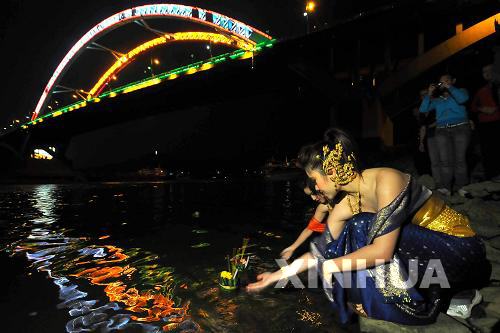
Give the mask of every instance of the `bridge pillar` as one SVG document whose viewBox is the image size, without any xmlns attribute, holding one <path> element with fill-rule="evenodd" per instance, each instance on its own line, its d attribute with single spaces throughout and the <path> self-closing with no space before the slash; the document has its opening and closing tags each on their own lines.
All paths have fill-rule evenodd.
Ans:
<svg viewBox="0 0 500 333">
<path fill-rule="evenodd" d="M 418 35 L 417 48 L 418 52 L 418 56 L 424 54 L 425 50 L 425 44 L 424 33 L 420 32 Z"/>
</svg>

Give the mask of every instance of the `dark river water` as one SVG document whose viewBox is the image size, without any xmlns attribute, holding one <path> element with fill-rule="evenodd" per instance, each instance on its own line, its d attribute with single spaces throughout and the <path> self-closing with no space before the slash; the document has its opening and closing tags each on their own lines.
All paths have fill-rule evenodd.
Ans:
<svg viewBox="0 0 500 333">
<path fill-rule="evenodd" d="M 0 294 L 0 310 L 3 315 L 1 332 L 306 332 L 341 332 L 327 301 L 320 289 L 271 288 L 258 294 L 248 294 L 242 289 L 231 292 L 220 290 L 217 277 L 226 266 L 225 256 L 241 245 L 244 236 L 250 238 L 251 268 L 244 279 L 253 280 L 257 273 L 278 268 L 274 260 L 283 248 L 289 245 L 305 226 L 312 203 L 295 184 L 288 182 L 215 182 L 158 183 L 109 183 L 74 185 L 29 185 L 0 187 L 1 262 L 4 291 Z M 297 254 L 308 249 L 304 245 Z"/>
</svg>

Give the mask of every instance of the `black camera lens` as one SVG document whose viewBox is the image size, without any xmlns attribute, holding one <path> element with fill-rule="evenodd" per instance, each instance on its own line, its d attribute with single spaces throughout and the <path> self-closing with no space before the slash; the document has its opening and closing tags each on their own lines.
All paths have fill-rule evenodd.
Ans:
<svg viewBox="0 0 500 333">
<path fill-rule="evenodd" d="M 439 82 L 433 86 L 435 86 L 435 88 L 433 92 L 432 97 L 436 98 L 441 96 L 446 92 L 446 88 L 444 87 L 442 82 Z"/>
</svg>

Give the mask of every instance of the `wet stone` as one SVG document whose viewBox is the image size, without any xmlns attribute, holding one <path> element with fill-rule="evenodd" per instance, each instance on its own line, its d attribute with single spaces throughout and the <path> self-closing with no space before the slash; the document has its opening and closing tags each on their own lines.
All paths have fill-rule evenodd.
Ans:
<svg viewBox="0 0 500 333">
<path fill-rule="evenodd" d="M 490 317 L 485 317 L 483 318 L 475 319 L 471 319 L 470 322 L 476 329 L 476 331 L 479 330 L 479 332 L 493 332 L 497 331 L 498 327 L 499 327 L 500 321 L 498 318 Z"/>
<path fill-rule="evenodd" d="M 496 249 L 493 247 L 487 242 L 485 242 L 485 245 L 487 257 L 489 261 L 493 264 L 498 265 L 500 264 L 500 250 Z"/>
<path fill-rule="evenodd" d="M 491 262 L 492 266 L 492 273 L 490 279 L 491 280 L 500 280 L 500 264 L 499 264 L 495 262 Z"/>
<path fill-rule="evenodd" d="M 417 181 L 418 181 L 418 183 L 432 190 L 433 188 L 434 190 L 436 186 L 435 181 L 432 176 L 428 175 L 429 174 L 424 174 L 419 177 Z"/>
<path fill-rule="evenodd" d="M 493 248 L 498 249 L 500 250 L 500 236 L 489 240 L 488 242 Z"/>
<path fill-rule="evenodd" d="M 483 197 L 488 195 L 492 193 L 500 192 L 500 183 L 496 182 L 488 181 L 483 182 L 470 184 L 465 187 L 466 190 L 470 192 L 472 196 L 477 197 Z"/>
</svg>

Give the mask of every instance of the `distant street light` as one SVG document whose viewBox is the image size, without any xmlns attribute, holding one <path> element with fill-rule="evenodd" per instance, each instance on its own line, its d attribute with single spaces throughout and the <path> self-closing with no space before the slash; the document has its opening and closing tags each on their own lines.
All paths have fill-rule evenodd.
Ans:
<svg viewBox="0 0 500 333">
<path fill-rule="evenodd" d="M 311 13 L 315 10 L 316 4 L 314 1 L 308 1 L 306 5 L 306 12 Z"/>
<path fill-rule="evenodd" d="M 153 64 L 158 65 L 160 64 L 160 61 L 157 59 L 150 58 L 150 66 L 147 67 L 147 68 L 150 72 L 152 77 L 156 76 L 155 75 L 153 69 Z"/>
<path fill-rule="evenodd" d="M 304 16 L 306 19 L 306 34 L 309 34 L 310 30 L 309 23 L 309 15 L 307 14 L 311 14 L 315 11 L 316 3 L 313 1 L 308 1 L 306 4 L 304 15 Z"/>
<path fill-rule="evenodd" d="M 306 22 L 306 34 L 309 34 L 309 22 L 308 13 L 306 12 L 304 12 L 305 22 L 306 20 L 305 24 Z"/>
<path fill-rule="evenodd" d="M 206 45 L 206 48 L 209 52 L 210 58 L 212 58 L 212 52 L 210 44 Z"/>
</svg>

